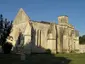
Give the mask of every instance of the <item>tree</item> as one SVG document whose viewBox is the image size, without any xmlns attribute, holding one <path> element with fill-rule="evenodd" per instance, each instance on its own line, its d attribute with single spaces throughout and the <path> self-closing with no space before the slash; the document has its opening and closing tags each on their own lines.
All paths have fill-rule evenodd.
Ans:
<svg viewBox="0 0 85 64">
<path fill-rule="evenodd" d="M 12 47 L 12 45 L 10 43 L 6 42 L 6 40 L 9 35 L 10 31 L 12 27 L 12 20 L 11 22 L 6 19 L 6 17 L 4 20 L 2 13 L 0 16 L 0 44 L 2 47 L 2 51 L 3 49 L 4 53 L 10 53 L 10 51 Z"/>
<path fill-rule="evenodd" d="M 81 36 L 79 38 L 79 43 L 81 44 L 85 44 L 85 35 Z"/>
<path fill-rule="evenodd" d="M 0 45 L 1 45 L 4 52 L 5 53 L 9 53 L 12 47 L 12 45 L 10 43 L 6 42 L 6 40 L 9 35 L 10 31 L 12 27 L 12 20 L 11 22 L 6 19 L 8 18 L 4 18 L 2 14 L 0 16 Z"/>
<path fill-rule="evenodd" d="M 6 39 L 9 34 L 12 27 L 12 23 L 5 18 L 4 20 L 2 13 L 0 16 L 0 45 L 3 45 L 5 43 Z"/>
<path fill-rule="evenodd" d="M 3 33 L 3 15 L 1 13 L 0 18 L 0 45 L 2 45 L 2 41 Z"/>
</svg>

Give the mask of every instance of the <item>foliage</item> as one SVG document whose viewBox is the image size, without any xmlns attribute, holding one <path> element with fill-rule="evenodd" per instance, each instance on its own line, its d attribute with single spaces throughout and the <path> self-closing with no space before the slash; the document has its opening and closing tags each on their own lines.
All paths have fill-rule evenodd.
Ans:
<svg viewBox="0 0 85 64">
<path fill-rule="evenodd" d="M 50 49 L 46 49 L 46 53 L 49 54 L 51 54 L 51 50 Z"/>
<path fill-rule="evenodd" d="M 0 44 L 2 47 L 2 49 L 4 53 L 9 53 L 11 48 L 13 47 L 6 42 L 7 37 L 9 34 L 12 27 L 12 22 L 8 21 L 6 18 L 5 19 L 1 13 L 0 18 Z"/>
<path fill-rule="evenodd" d="M 5 42 L 8 35 L 9 35 L 12 25 L 12 23 L 5 18 L 4 20 L 2 13 L 0 16 L 0 45 L 4 45 Z"/>
<path fill-rule="evenodd" d="M 79 43 L 81 44 L 85 44 L 85 35 L 81 36 L 79 38 Z"/>
<path fill-rule="evenodd" d="M 12 48 L 12 44 L 10 43 L 6 43 L 2 46 L 4 47 L 2 48 L 4 53 L 6 54 L 10 53 Z"/>
</svg>

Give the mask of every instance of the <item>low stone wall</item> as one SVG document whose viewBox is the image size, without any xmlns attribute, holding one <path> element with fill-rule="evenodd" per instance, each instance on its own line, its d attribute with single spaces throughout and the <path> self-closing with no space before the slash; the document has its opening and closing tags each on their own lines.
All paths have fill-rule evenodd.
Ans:
<svg viewBox="0 0 85 64">
<path fill-rule="evenodd" d="M 85 44 L 81 44 L 79 45 L 80 49 L 80 53 L 85 53 Z"/>
</svg>

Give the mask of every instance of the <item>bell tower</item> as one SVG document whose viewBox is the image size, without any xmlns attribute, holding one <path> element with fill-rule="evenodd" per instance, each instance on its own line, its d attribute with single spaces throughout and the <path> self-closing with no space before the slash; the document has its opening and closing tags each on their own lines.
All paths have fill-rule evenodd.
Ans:
<svg viewBox="0 0 85 64">
<path fill-rule="evenodd" d="M 65 16 L 58 16 L 58 24 L 64 24 L 68 23 L 68 16 L 64 15 Z"/>
</svg>

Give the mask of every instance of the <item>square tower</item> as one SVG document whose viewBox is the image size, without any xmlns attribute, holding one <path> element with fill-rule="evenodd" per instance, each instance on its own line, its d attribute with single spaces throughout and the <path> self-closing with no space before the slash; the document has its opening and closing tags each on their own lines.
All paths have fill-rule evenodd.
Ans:
<svg viewBox="0 0 85 64">
<path fill-rule="evenodd" d="M 58 24 L 59 24 L 66 23 L 64 24 L 68 23 L 68 16 L 64 15 L 66 16 L 58 16 Z"/>
</svg>

